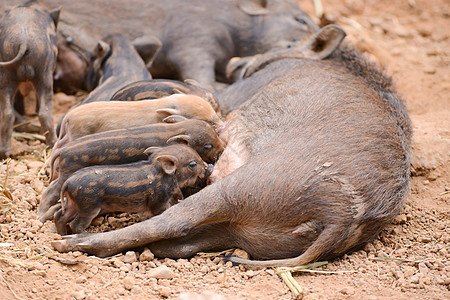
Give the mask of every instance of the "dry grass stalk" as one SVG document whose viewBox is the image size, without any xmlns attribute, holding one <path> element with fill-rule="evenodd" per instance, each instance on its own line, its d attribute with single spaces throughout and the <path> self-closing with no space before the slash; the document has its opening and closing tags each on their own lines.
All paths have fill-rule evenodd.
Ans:
<svg viewBox="0 0 450 300">
<path fill-rule="evenodd" d="M 208 258 L 217 257 L 225 255 L 230 254 L 235 250 L 233 249 L 229 249 L 219 252 L 201 252 L 197 253 L 198 256 Z"/>
<path fill-rule="evenodd" d="M 20 123 L 13 126 L 13 129 L 15 129 L 22 126 L 27 125 L 31 123 L 31 121 L 26 121 L 21 123 Z"/>
<path fill-rule="evenodd" d="M 0 275 L 2 279 L 2 280 L 6 285 L 11 292 L 15 298 L 15 299 L 20 300 L 24 300 L 24 299 L 18 296 L 14 291 L 9 284 L 2 275 Z"/>
<path fill-rule="evenodd" d="M 292 276 L 291 272 L 287 271 L 283 271 L 280 273 L 277 272 L 279 276 L 283 279 L 283 281 L 290 290 L 294 297 L 294 299 L 301 299 L 303 296 L 303 289 L 298 283 Z"/>
<path fill-rule="evenodd" d="M 373 259 L 371 260 L 382 261 L 389 262 L 393 261 L 400 262 L 410 262 L 417 263 L 425 261 L 430 260 L 429 258 L 419 259 L 410 259 L 398 258 L 380 257 L 375 257 L 370 259 Z"/>
<path fill-rule="evenodd" d="M 321 19 L 323 15 L 323 8 L 321 0 L 313 0 L 314 7 L 315 11 L 315 14 L 318 19 Z"/>
<path fill-rule="evenodd" d="M 45 137 L 44 135 L 36 134 L 31 134 L 23 133 L 13 132 L 12 135 L 13 138 L 21 138 L 31 140 L 38 140 L 44 142 L 45 142 Z"/>
</svg>

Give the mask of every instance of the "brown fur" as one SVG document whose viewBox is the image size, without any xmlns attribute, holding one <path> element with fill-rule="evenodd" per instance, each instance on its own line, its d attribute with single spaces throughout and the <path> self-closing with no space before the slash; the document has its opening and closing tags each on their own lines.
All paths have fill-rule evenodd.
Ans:
<svg viewBox="0 0 450 300">
<path fill-rule="evenodd" d="M 47 214 L 48 209 L 58 201 L 62 185 L 70 175 L 82 168 L 95 165 L 115 165 L 139 161 L 147 158 L 143 151 L 149 146 L 163 146 L 174 143 L 184 143 L 196 150 L 203 160 L 209 163 L 215 163 L 223 150 L 223 146 L 212 126 L 201 120 L 190 119 L 175 123 L 162 123 L 130 128 L 107 131 L 82 137 L 69 143 L 65 147 L 52 151 L 50 163 L 51 169 L 51 183 L 43 192 L 37 214 L 43 222 L 53 216 L 53 214 Z M 56 162 L 59 163 L 56 169 Z"/>
<path fill-rule="evenodd" d="M 188 118 L 192 118 L 204 120 L 214 126 L 218 132 L 223 126 L 223 122 L 216 113 L 208 102 L 197 96 L 193 95 L 175 94 L 175 95 L 153 100 L 148 100 L 125 102 L 114 101 L 106 103 L 90 103 L 74 108 L 67 113 L 61 125 L 61 130 L 56 147 L 63 147 L 67 142 L 86 135 L 109 130 L 151 124 L 161 122 L 166 117 L 172 115 L 181 115 Z"/>
<path fill-rule="evenodd" d="M 139 212 L 149 210 L 154 214 L 158 215 L 171 206 L 176 204 L 183 199 L 181 189 L 188 186 L 196 186 L 197 182 L 205 179 L 210 173 L 209 167 L 198 155 L 193 149 L 184 145 L 179 144 L 160 148 L 153 147 L 146 150 L 150 156 L 149 160 L 116 166 L 95 166 L 82 169 L 76 172 L 66 180 L 61 189 L 62 206 L 60 211 L 55 213 L 55 223 L 58 233 L 66 235 L 66 223 L 72 218 L 77 215 L 70 225 L 73 232 L 78 233 L 84 231 L 101 210 L 113 212 Z"/>
</svg>

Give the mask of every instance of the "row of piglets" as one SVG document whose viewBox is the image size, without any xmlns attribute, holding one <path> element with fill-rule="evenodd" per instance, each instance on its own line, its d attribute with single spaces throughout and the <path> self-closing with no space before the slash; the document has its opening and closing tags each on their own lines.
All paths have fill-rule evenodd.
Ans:
<svg viewBox="0 0 450 300">
<path fill-rule="evenodd" d="M 76 233 L 84 231 L 98 214 L 109 212 L 138 212 L 148 210 L 157 215 L 183 198 L 183 193 L 188 194 L 206 185 L 206 179 L 212 172 L 212 166 L 224 148 L 217 134 L 223 127 L 217 101 L 211 92 L 201 87 L 194 81 L 181 82 L 173 80 L 152 80 L 142 60 L 124 35 L 119 34 L 109 36 L 98 43 L 90 72 L 92 83 L 97 85 L 81 103 L 72 109 L 62 118 L 58 127 L 58 139 L 50 156 L 51 176 L 50 186 L 44 191 L 38 212 L 41 222 L 53 218 L 58 233 L 66 235 L 69 220 L 71 231 Z"/>
</svg>

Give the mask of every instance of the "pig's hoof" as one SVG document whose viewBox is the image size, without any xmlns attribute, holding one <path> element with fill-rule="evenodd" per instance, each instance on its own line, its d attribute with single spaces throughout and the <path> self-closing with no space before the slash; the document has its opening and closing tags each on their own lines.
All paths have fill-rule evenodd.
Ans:
<svg viewBox="0 0 450 300">
<path fill-rule="evenodd" d="M 103 244 L 97 240 L 99 233 L 81 233 L 83 234 L 67 235 L 62 237 L 62 240 L 56 240 L 51 242 L 52 247 L 56 250 L 60 252 L 79 251 L 83 252 L 100 257 L 104 257 L 109 256 L 116 253 L 110 249 L 100 246 Z"/>
<path fill-rule="evenodd" d="M 84 251 L 89 249 L 89 247 L 87 247 L 89 244 L 87 236 L 89 236 L 89 234 L 76 234 L 74 235 L 66 235 L 62 237 L 64 239 L 60 240 L 55 240 L 51 242 L 52 247 L 56 250 L 60 252 L 79 251 L 87 252 L 88 251 Z"/>
<path fill-rule="evenodd" d="M 52 241 L 51 244 L 54 249 L 60 252 L 67 252 L 75 250 L 68 246 L 70 245 L 64 240 L 54 240 L 56 241 Z"/>
</svg>

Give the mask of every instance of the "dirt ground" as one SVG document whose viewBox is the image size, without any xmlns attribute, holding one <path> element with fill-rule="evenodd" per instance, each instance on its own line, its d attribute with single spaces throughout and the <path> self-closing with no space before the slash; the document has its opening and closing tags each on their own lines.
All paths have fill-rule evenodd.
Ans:
<svg viewBox="0 0 450 300">
<path fill-rule="evenodd" d="M 309 272 L 292 273 L 303 290 L 303 299 L 450 299 L 450 163 L 450 98 L 449 62 L 450 6 L 448 0 L 404 0 L 400 1 L 376 0 L 322 0 L 323 7 L 328 19 L 334 20 L 347 31 L 349 40 L 386 68 L 388 74 L 392 75 L 400 94 L 406 99 L 415 130 L 414 155 L 410 195 L 403 211 L 390 226 L 383 230 L 377 239 L 362 250 L 332 261 Z M 41 223 L 36 219 L 36 210 L 43 190 L 48 184 L 47 170 L 42 170 L 43 162 L 48 154 L 40 140 L 16 138 L 12 142 L 13 159 L 1 165 L 0 186 L 5 189 L 0 191 L 0 299 L 150 299 L 168 298 L 183 299 L 292 299 L 293 295 L 273 269 L 252 270 L 226 265 L 219 258 L 202 254 L 188 260 L 154 259 L 149 251 L 137 252 L 132 251 L 106 259 L 101 259 L 76 252 L 61 254 L 51 248 L 50 241 L 58 238 L 51 222 Z M 120 214 L 94 220 L 97 226 L 91 226 L 91 231 L 109 230 L 146 218 L 141 215 Z M 80 98 L 57 93 L 55 97 L 55 120 Z M 299 2 L 309 14 L 314 15 L 312 1 L 304 0 Z"/>
</svg>

